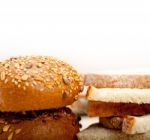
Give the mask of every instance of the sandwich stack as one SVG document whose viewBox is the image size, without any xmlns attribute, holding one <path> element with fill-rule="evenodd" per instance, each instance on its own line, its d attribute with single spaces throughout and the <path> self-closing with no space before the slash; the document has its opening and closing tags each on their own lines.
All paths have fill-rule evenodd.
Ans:
<svg viewBox="0 0 150 140">
<path fill-rule="evenodd" d="M 83 131 L 78 133 L 78 139 L 81 140 L 120 140 L 118 139 L 125 140 L 150 140 L 150 114 L 149 116 L 150 110 L 150 75 L 101 75 L 89 74 L 85 76 L 85 85 L 90 85 L 87 92 L 88 106 L 88 115 L 92 117 L 98 116 L 100 119 L 99 123 L 91 125 L 91 126 Z"/>
</svg>

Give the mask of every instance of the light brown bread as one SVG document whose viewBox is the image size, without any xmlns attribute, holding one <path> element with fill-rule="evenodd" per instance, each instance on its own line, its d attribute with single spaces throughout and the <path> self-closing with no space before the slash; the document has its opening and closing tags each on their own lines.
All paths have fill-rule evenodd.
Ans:
<svg viewBox="0 0 150 140">
<path fill-rule="evenodd" d="M 150 88 L 150 75 L 117 75 L 101 74 L 85 74 L 84 77 L 84 84 L 87 86 L 91 85 L 98 88 Z"/>
<path fill-rule="evenodd" d="M 7 60 L 0 63 L 0 111 L 7 111 L 14 112 L 32 110 L 50 109 L 63 107 L 72 103 L 77 99 L 79 92 L 83 89 L 83 85 L 79 75 L 77 73 L 71 66 L 63 62 L 51 57 L 41 56 L 27 56 L 23 57 L 12 58 Z"/>
</svg>

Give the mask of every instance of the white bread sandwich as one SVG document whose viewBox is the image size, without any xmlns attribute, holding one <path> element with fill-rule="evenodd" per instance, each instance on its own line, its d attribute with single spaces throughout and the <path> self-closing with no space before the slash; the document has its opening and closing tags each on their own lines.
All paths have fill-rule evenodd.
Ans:
<svg viewBox="0 0 150 140">
<path fill-rule="evenodd" d="M 150 133 L 150 75 L 103 75 L 89 74 L 85 75 L 85 79 L 84 83 L 89 86 L 87 93 L 88 107 L 88 115 L 91 117 L 99 117 L 100 119 L 99 123 L 91 126 L 85 130 L 77 134 L 79 140 L 110 140 L 108 139 L 115 140 L 132 140 L 136 139 L 141 140 L 149 140 L 150 136 L 149 131 Z"/>
<path fill-rule="evenodd" d="M 150 113 L 150 89 L 146 89 L 130 88 L 100 88 L 98 89 L 91 86 L 90 86 L 88 90 L 88 93 L 87 98 L 89 102 L 88 109 L 88 114 L 91 116 L 107 117 L 116 116 L 135 115 L 140 116 L 138 115 L 143 115 L 149 113 Z"/>
</svg>

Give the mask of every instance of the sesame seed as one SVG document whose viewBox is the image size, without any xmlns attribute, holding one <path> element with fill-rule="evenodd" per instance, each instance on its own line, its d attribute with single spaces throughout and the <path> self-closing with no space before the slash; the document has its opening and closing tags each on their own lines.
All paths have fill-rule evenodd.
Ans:
<svg viewBox="0 0 150 140">
<path fill-rule="evenodd" d="M 4 71 L 0 73 L 2 74 L 0 76 L 2 81 L 5 80 L 5 72 Z"/>
<path fill-rule="evenodd" d="M 31 64 L 27 64 L 26 67 L 28 69 L 32 68 L 33 65 Z"/>
<path fill-rule="evenodd" d="M 72 78 L 67 76 L 68 75 L 63 75 L 63 82 L 67 85 L 72 83 L 73 79 Z"/>
<path fill-rule="evenodd" d="M 31 72 L 34 72 L 32 73 L 38 74 L 38 71 L 35 70 Z"/>
<path fill-rule="evenodd" d="M 47 84 L 47 88 L 52 88 L 52 85 L 51 84 Z"/>
<path fill-rule="evenodd" d="M 24 84 L 27 86 L 29 86 L 29 83 L 27 82 Z"/>
<path fill-rule="evenodd" d="M 15 85 L 18 85 L 18 82 L 16 81 L 14 81 Z"/>
<path fill-rule="evenodd" d="M 29 71 L 26 71 L 26 74 L 29 74 Z"/>
<path fill-rule="evenodd" d="M 29 77 L 29 76 L 25 74 L 20 78 L 24 81 L 26 81 Z"/>
<path fill-rule="evenodd" d="M 5 79 L 4 83 L 6 84 L 8 81 L 8 79 Z"/>
<path fill-rule="evenodd" d="M 43 78 L 39 76 L 38 76 L 34 78 L 36 79 L 35 80 L 39 81 L 43 81 Z"/>
<path fill-rule="evenodd" d="M 21 131 L 21 129 L 16 129 L 15 132 L 17 134 L 19 134 Z"/>
<path fill-rule="evenodd" d="M 17 67 L 15 68 L 19 68 L 20 65 L 17 63 L 13 66 Z"/>
<path fill-rule="evenodd" d="M 12 131 L 8 137 L 8 140 L 12 140 L 13 134 L 13 133 Z"/>
<path fill-rule="evenodd" d="M 21 76 L 17 75 L 16 74 L 15 79 L 19 79 L 18 80 L 21 78 L 19 77 Z"/>
<path fill-rule="evenodd" d="M 10 77 L 13 78 L 14 77 L 13 74 L 12 76 L 10 72 Z"/>
<path fill-rule="evenodd" d="M 44 91 L 44 88 L 40 88 L 40 91 Z"/>
<path fill-rule="evenodd" d="M 7 132 L 10 127 L 10 125 L 5 125 L 3 128 L 3 132 Z"/>
<path fill-rule="evenodd" d="M 74 99 L 77 100 L 78 99 L 78 95 L 76 95 Z"/>
<path fill-rule="evenodd" d="M 40 68 L 42 67 L 42 64 L 40 63 L 38 63 L 37 67 Z"/>
<path fill-rule="evenodd" d="M 23 86 L 23 90 L 26 90 L 26 88 L 27 87 Z"/>
<path fill-rule="evenodd" d="M 33 80 L 33 85 L 37 86 L 36 85 L 38 84 L 34 81 Z"/>
<path fill-rule="evenodd" d="M 22 85 L 18 84 L 18 88 L 22 87 L 20 86 Z"/>
<path fill-rule="evenodd" d="M 15 79 L 12 79 L 13 84 L 15 81 Z"/>
<path fill-rule="evenodd" d="M 6 63 L 4 66 L 6 68 L 10 67 L 8 66 L 10 65 Z"/>
</svg>

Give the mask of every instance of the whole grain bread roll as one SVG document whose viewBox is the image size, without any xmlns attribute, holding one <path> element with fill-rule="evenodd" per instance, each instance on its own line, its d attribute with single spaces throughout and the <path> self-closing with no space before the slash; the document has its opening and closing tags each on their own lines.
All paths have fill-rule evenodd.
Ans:
<svg viewBox="0 0 150 140">
<path fill-rule="evenodd" d="M 77 74 L 76 70 L 69 65 L 61 61 L 51 57 L 43 56 L 25 56 L 19 57 L 9 59 L 4 61 L 0 63 L 0 111 L 11 112 L 17 112 L 22 111 L 35 110 L 50 109 L 63 107 L 72 103 L 77 100 L 79 92 L 83 89 L 83 85 L 79 75 Z"/>
</svg>

